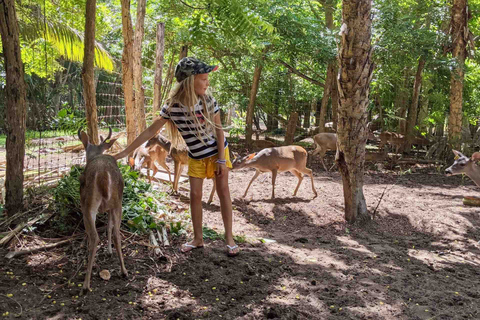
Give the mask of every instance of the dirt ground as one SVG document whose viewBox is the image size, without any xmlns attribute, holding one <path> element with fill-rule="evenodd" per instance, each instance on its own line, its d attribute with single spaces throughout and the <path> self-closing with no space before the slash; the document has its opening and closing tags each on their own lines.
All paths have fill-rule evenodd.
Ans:
<svg viewBox="0 0 480 320">
<path fill-rule="evenodd" d="M 325 172 L 317 161 L 313 166 L 318 197 L 314 199 L 309 179 L 304 179 L 297 196 L 292 196 L 297 179 L 289 173 L 278 174 L 276 188 L 276 199 L 271 200 L 271 182 L 269 173 L 260 176 L 250 189 L 246 199 L 241 198 L 254 171 L 247 169 L 230 172 L 230 184 L 234 210 L 234 233 L 246 237 L 240 256 L 233 258 L 226 257 L 224 242 L 206 240 L 206 247 L 187 254 L 178 254 L 178 247 L 186 238 L 172 238 L 172 247 L 163 249 L 166 257 L 158 259 L 148 247 L 141 244 L 145 239 L 124 233 L 124 252 L 129 279 L 121 279 L 117 257 L 108 255 L 104 245 L 99 249 L 92 281 L 93 291 L 84 296 L 79 295 L 84 277 L 85 241 L 79 240 L 57 249 L 12 259 L 3 258 L 8 250 L 0 248 L 0 311 L 6 319 L 196 319 L 480 319 L 480 209 L 462 205 L 462 196 L 478 194 L 478 188 L 467 178 L 446 176 L 432 168 L 415 167 L 408 172 L 392 171 L 366 171 L 364 191 L 369 210 L 376 211 L 374 220 L 362 226 L 350 226 L 344 221 L 341 177 L 338 172 Z M 204 225 L 219 232 L 224 231 L 217 196 L 211 205 L 204 204 Z M 113 275 L 109 281 L 102 280 L 97 273 L 103 269 L 109 269 Z M 205 201 L 211 187 L 208 181 L 205 188 Z M 103 245 L 106 237 L 102 234 Z"/>
</svg>

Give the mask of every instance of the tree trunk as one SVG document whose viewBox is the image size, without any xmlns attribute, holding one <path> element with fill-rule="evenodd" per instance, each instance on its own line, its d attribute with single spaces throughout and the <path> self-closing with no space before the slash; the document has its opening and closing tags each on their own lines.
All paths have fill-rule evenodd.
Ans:
<svg viewBox="0 0 480 320">
<path fill-rule="evenodd" d="M 127 143 L 130 144 L 136 138 L 136 123 L 135 100 L 133 89 L 133 41 L 133 30 L 130 12 L 130 0 L 121 0 L 122 14 L 122 31 L 124 43 L 124 47 L 122 57 L 122 80 L 124 93 L 127 134 Z"/>
<path fill-rule="evenodd" d="M 332 79 L 334 76 L 335 64 L 331 62 L 328 66 L 327 71 L 327 76 L 325 81 L 324 92 L 321 102 L 319 117 L 319 119 L 317 120 L 319 128 L 319 132 L 325 132 L 326 115 L 327 115 L 328 102 L 331 93 Z"/>
<path fill-rule="evenodd" d="M 463 94 L 464 66 L 467 52 L 466 51 L 466 47 L 467 43 L 464 35 L 464 31 L 468 31 L 467 8 L 467 0 L 453 0 L 453 4 L 451 10 L 451 33 L 452 31 L 453 49 L 452 54 L 456 61 L 456 65 L 451 75 L 450 100 L 450 112 L 448 120 L 448 136 L 449 144 L 455 149 L 459 148 L 461 143 L 462 114 Z"/>
<path fill-rule="evenodd" d="M 180 51 L 179 61 L 184 58 L 188 56 L 188 45 L 185 45 L 181 47 L 181 53 Z"/>
<path fill-rule="evenodd" d="M 24 178 L 23 173 L 25 150 L 26 105 L 26 86 L 24 76 L 24 72 L 19 39 L 19 30 L 14 0 L 4 0 L 0 2 L 0 31 L 3 50 L 4 66 L 6 73 L 6 86 L 5 90 L 6 98 L 6 119 L 5 123 L 6 137 L 6 163 L 5 190 L 6 188 L 5 205 L 7 214 L 11 216 L 23 209 L 23 184 Z"/>
<path fill-rule="evenodd" d="M 338 124 L 337 133 L 338 139 L 336 160 L 342 175 L 345 205 L 345 218 L 350 224 L 358 220 L 365 220 L 370 218 L 367 209 L 365 198 L 363 192 L 363 175 L 365 156 L 365 148 L 367 137 L 367 115 L 366 111 L 369 103 L 369 87 L 373 72 L 374 65 L 371 59 L 372 54 L 371 39 L 371 0 L 343 0 L 342 18 L 341 45 L 338 57 L 340 70 L 338 86 L 340 100 L 338 112 Z"/>
<path fill-rule="evenodd" d="M 299 117 L 297 112 L 291 112 L 290 117 L 287 125 L 287 129 L 285 137 L 285 145 L 289 145 L 293 144 L 295 136 L 296 128 L 298 120 Z"/>
<path fill-rule="evenodd" d="M 397 115 L 400 119 L 398 121 L 398 125 L 397 132 L 401 134 L 405 134 L 406 128 L 406 122 L 405 115 L 406 117 L 407 107 L 408 93 L 407 88 L 409 87 L 409 83 L 410 69 L 406 66 L 404 74 L 404 83 L 398 87 L 397 94 L 395 100 L 395 107 L 397 111 Z"/>
<path fill-rule="evenodd" d="M 161 108 L 162 88 L 162 75 L 164 63 L 164 42 L 165 28 L 165 24 L 162 22 L 157 25 L 157 35 L 156 39 L 157 41 L 155 71 L 153 99 L 153 106 L 152 111 L 154 115 Z"/>
<path fill-rule="evenodd" d="M 274 130 L 278 129 L 279 125 L 279 122 L 277 118 L 275 116 L 273 119 L 272 126 L 272 130 Z M 278 102 L 275 106 L 275 108 L 274 115 L 277 116 L 279 115 L 279 107 Z"/>
<path fill-rule="evenodd" d="M 171 60 L 169 66 L 162 90 L 162 104 L 164 100 L 165 101 L 171 88 L 174 76 L 174 66 L 175 56 L 176 52 L 174 51 L 173 50 Z"/>
<path fill-rule="evenodd" d="M 97 106 L 96 105 L 96 94 L 94 78 L 95 43 L 95 30 L 96 8 L 96 0 L 87 0 L 86 5 L 85 37 L 84 54 L 84 58 L 82 72 L 83 88 L 87 122 L 87 132 L 91 143 L 95 144 L 99 144 L 98 131 Z"/>
<path fill-rule="evenodd" d="M 145 102 L 145 96 L 142 77 L 142 63 L 141 59 L 142 55 L 142 45 L 144 34 L 144 25 L 146 6 L 146 0 L 138 0 L 137 5 L 137 14 L 134 34 L 133 55 L 133 73 L 135 89 L 135 106 L 137 125 L 137 135 L 146 129 Z"/>
<path fill-rule="evenodd" d="M 304 108 L 304 117 L 303 126 L 304 128 L 308 128 L 310 127 L 310 123 L 311 107 L 310 105 L 306 104 Z"/>
<path fill-rule="evenodd" d="M 319 132 L 325 132 L 325 127 L 328 104 L 329 97 L 332 97 L 332 116 L 335 129 L 337 122 L 335 118 L 337 113 L 338 101 L 338 93 L 336 77 L 338 73 L 338 69 L 336 65 L 336 61 L 334 60 L 328 63 L 327 69 L 327 73 L 325 81 L 324 92 L 321 102 L 320 111 L 317 115 L 319 117 L 316 122 L 319 127 Z M 325 12 L 326 27 L 331 31 L 334 29 L 333 16 L 336 0 L 328 0 L 324 2 Z M 334 90 L 336 95 L 336 102 L 333 101 Z"/>
<path fill-rule="evenodd" d="M 264 49 L 263 54 L 261 59 L 255 68 L 253 78 L 252 86 L 250 92 L 250 97 L 248 106 L 247 110 L 246 121 L 246 145 L 250 147 L 252 142 L 253 126 L 252 128 L 253 123 L 253 119 L 256 97 L 259 85 L 259 82 L 265 58 L 266 49 Z"/>
<path fill-rule="evenodd" d="M 428 116 L 428 107 L 429 101 L 428 96 L 426 93 L 423 98 L 420 101 L 420 109 L 418 115 L 417 122 L 419 126 L 421 132 L 427 131 L 427 125 L 425 124 L 425 120 Z M 424 86 L 422 90 L 422 91 L 426 91 Z"/>
<path fill-rule="evenodd" d="M 336 132 L 337 129 L 338 115 L 338 106 L 339 102 L 338 91 L 337 79 L 338 73 L 338 67 L 336 63 L 335 64 L 332 80 L 331 89 L 331 94 L 332 114 L 333 128 Z"/>
<path fill-rule="evenodd" d="M 410 152 L 411 145 L 413 141 L 415 136 L 414 132 L 414 128 L 417 122 L 417 116 L 418 104 L 421 86 L 422 80 L 422 73 L 425 63 L 425 59 L 422 57 L 420 57 L 415 78 L 412 98 L 412 102 L 409 109 L 408 113 L 406 131 L 406 136 L 404 148 L 403 152 Z"/>
</svg>

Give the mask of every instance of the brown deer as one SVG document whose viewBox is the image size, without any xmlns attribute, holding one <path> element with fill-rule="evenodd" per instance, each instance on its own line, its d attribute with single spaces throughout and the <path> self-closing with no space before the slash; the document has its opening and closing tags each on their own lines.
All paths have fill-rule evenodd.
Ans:
<svg viewBox="0 0 480 320">
<path fill-rule="evenodd" d="M 165 169 L 168 173 L 169 177 L 169 181 L 171 182 L 171 174 L 170 170 L 165 161 L 168 153 L 158 142 L 156 138 L 154 137 L 135 150 L 133 157 L 129 158 L 128 162 L 130 166 L 133 170 L 140 171 L 142 167 L 147 167 L 147 175 L 149 183 L 151 184 L 150 168 L 152 169 L 154 178 L 158 170 L 156 162 Z"/>
<path fill-rule="evenodd" d="M 150 139 L 151 142 L 159 145 L 170 154 L 174 162 L 174 176 L 173 189 L 176 194 L 178 191 L 178 185 L 181 174 L 185 165 L 188 165 L 188 151 L 186 146 L 173 147 L 168 139 L 161 134 L 157 134 L 156 136 Z M 216 186 L 215 183 L 215 179 L 212 180 L 214 184 L 210 195 L 207 203 L 210 204 L 213 200 L 215 194 L 215 190 Z"/>
<path fill-rule="evenodd" d="M 337 139 L 337 135 L 334 133 L 317 133 L 313 138 L 314 142 L 314 146 L 316 146 L 315 150 L 310 153 L 312 157 L 319 153 L 320 153 L 320 158 L 325 170 L 325 171 L 329 171 L 326 166 L 323 159 L 327 150 L 336 150 Z M 331 167 L 333 168 L 335 164 Z"/>
<path fill-rule="evenodd" d="M 448 176 L 460 174 L 465 174 L 474 181 L 477 186 L 480 186 L 480 167 L 475 164 L 475 162 L 480 160 L 480 152 L 476 152 L 472 154 L 471 158 L 467 157 L 460 152 L 455 150 L 452 150 L 455 155 L 455 161 L 450 167 L 445 170 L 446 175 Z"/>
<path fill-rule="evenodd" d="M 293 195 L 295 197 L 303 178 L 303 174 L 307 174 L 311 177 L 312 189 L 316 197 L 318 195 L 314 187 L 313 174 L 311 169 L 306 168 L 307 158 L 307 151 L 299 146 L 292 145 L 288 146 L 268 148 L 241 158 L 235 158 L 232 164 L 234 169 L 251 167 L 256 169 L 256 173 L 251 180 L 243 196 L 245 197 L 252 182 L 263 172 L 272 172 L 272 199 L 275 199 L 275 184 L 277 173 L 280 172 L 289 171 L 298 178 L 298 183 Z"/>
<path fill-rule="evenodd" d="M 116 139 L 111 139 L 112 130 L 109 127 L 109 134 L 105 140 L 102 136 L 99 145 L 90 144 L 88 136 L 85 132 L 78 130 L 78 136 L 83 144 L 86 151 L 86 160 L 87 164 L 83 173 L 80 177 L 80 192 L 81 206 L 85 228 L 88 240 L 88 262 L 86 275 L 83 287 L 84 292 L 89 291 L 92 270 L 99 241 L 99 237 L 96 228 L 95 223 L 96 217 L 98 212 L 108 212 L 108 225 L 107 229 L 108 237 L 108 253 L 112 253 L 111 243 L 112 233 L 112 228 L 114 237 L 116 251 L 120 262 L 122 274 L 126 277 L 128 273 L 125 267 L 121 247 L 120 225 L 122 216 L 122 203 L 124 182 L 116 161 L 111 155 L 103 155 L 103 152 L 112 146 Z"/>
</svg>

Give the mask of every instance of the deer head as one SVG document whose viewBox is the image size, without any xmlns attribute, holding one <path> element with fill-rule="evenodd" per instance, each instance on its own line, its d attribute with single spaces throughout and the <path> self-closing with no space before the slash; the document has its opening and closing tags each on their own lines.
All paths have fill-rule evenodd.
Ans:
<svg viewBox="0 0 480 320">
<path fill-rule="evenodd" d="M 80 129 L 78 131 L 78 136 L 83 144 L 86 151 L 86 159 L 87 163 L 97 156 L 101 155 L 104 151 L 108 149 L 114 144 L 117 139 L 110 139 L 112 134 L 112 130 L 113 129 L 109 128 L 109 133 L 106 139 L 101 136 L 100 135 L 101 141 L 99 145 L 90 144 L 88 135 Z"/>
<path fill-rule="evenodd" d="M 469 158 L 464 155 L 460 152 L 455 150 L 452 150 L 455 155 L 455 161 L 450 167 L 445 170 L 445 172 L 447 176 L 465 173 L 465 174 L 469 175 L 469 173 L 473 170 L 473 166 L 475 166 L 475 161 L 476 161 L 480 160 L 480 152 L 477 152 L 473 153 L 471 157 Z"/>
</svg>

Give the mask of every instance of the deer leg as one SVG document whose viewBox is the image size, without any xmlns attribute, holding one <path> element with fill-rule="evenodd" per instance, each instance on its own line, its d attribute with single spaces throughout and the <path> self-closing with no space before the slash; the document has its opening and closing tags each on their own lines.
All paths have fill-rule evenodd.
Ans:
<svg viewBox="0 0 480 320">
<path fill-rule="evenodd" d="M 276 198 L 275 197 L 275 184 L 277 173 L 277 169 L 273 169 L 272 172 L 272 199 Z"/>
<path fill-rule="evenodd" d="M 118 208 L 111 210 L 112 220 L 113 220 L 114 232 L 114 236 L 115 246 L 120 263 L 123 276 L 128 276 L 128 273 L 125 267 L 124 262 L 122 251 L 121 242 L 120 226 L 121 222 L 122 213 L 122 209 L 121 204 Z"/>
<path fill-rule="evenodd" d="M 254 176 L 252 178 L 243 196 L 243 198 L 245 198 L 249 189 L 250 186 L 255 179 L 259 176 L 261 172 L 258 170 L 256 170 L 256 172 Z"/>
<path fill-rule="evenodd" d="M 215 196 L 216 184 L 216 179 L 214 178 L 212 179 L 213 183 L 213 187 L 208 201 L 207 204 L 211 204 L 211 203 L 213 200 L 214 194 Z"/>
<path fill-rule="evenodd" d="M 161 162 L 159 163 L 161 167 L 162 167 L 168 172 L 169 178 L 169 182 L 172 183 L 171 177 L 171 173 L 169 168 L 166 164 L 164 160 L 163 162 Z"/>
<path fill-rule="evenodd" d="M 183 168 L 183 163 L 182 165 L 179 161 L 178 163 L 175 163 L 175 173 L 173 189 L 174 189 L 175 193 L 178 193 L 178 185 L 180 178 L 181 173 Z"/>
<path fill-rule="evenodd" d="M 324 159 L 324 158 L 326 151 L 323 151 L 320 156 L 321 161 L 324 167 L 325 171 L 329 171 L 328 170 L 325 164 Z"/>
<path fill-rule="evenodd" d="M 86 206 L 86 210 L 83 215 L 85 229 L 87 234 L 88 244 L 88 260 L 86 276 L 84 281 L 83 288 L 84 291 L 88 291 L 90 288 L 91 275 L 99 241 L 98 234 L 95 225 L 96 214 L 100 204 L 94 206 Z"/>
<path fill-rule="evenodd" d="M 310 176 L 311 178 L 312 190 L 315 195 L 316 198 L 318 195 L 314 185 L 313 173 L 311 169 L 307 168 L 302 168 L 304 169 L 300 169 L 299 171 Z"/>
<path fill-rule="evenodd" d="M 111 243 L 113 226 L 113 212 L 112 210 L 107 213 L 108 215 L 108 219 L 107 234 L 108 242 L 107 249 L 109 254 L 112 254 L 112 247 Z"/>
<path fill-rule="evenodd" d="M 300 185 L 303 180 L 303 174 L 296 170 L 297 169 L 293 169 L 289 171 L 296 176 L 297 176 L 298 180 L 298 182 L 295 190 L 293 196 L 296 196 L 298 190 Z"/>
<path fill-rule="evenodd" d="M 152 177 L 154 178 L 156 174 L 158 171 L 157 167 L 154 165 L 153 168 L 153 173 Z M 151 182 L 150 183 L 151 185 Z"/>
</svg>

